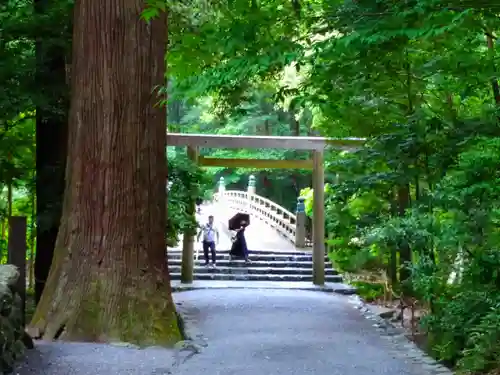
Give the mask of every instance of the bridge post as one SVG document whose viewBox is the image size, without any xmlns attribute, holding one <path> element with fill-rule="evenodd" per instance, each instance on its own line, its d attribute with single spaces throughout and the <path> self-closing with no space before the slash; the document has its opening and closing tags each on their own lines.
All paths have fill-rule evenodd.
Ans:
<svg viewBox="0 0 500 375">
<path fill-rule="evenodd" d="M 256 192 L 256 180 L 254 175 L 250 175 L 247 189 L 248 194 L 255 194 Z"/>
<path fill-rule="evenodd" d="M 247 205 L 247 210 L 250 215 L 251 213 L 251 203 L 253 199 L 253 196 L 256 192 L 256 180 L 254 175 L 250 175 L 247 189 L 247 196 L 248 200 Z"/>
<path fill-rule="evenodd" d="M 225 182 L 224 177 L 220 177 L 218 184 L 218 190 L 219 196 L 224 195 L 225 189 Z"/>
<path fill-rule="evenodd" d="M 224 204 L 225 186 L 225 182 L 224 177 L 220 177 L 219 181 L 218 182 L 218 189 L 217 187 L 218 198 L 217 203 L 216 203 L 219 208 L 218 211 L 221 212 L 225 209 Z"/>
<path fill-rule="evenodd" d="M 183 239 L 182 261 L 181 266 L 181 283 L 193 283 L 194 253 L 194 238 L 196 234 L 196 230 L 190 229 L 184 232 Z M 188 147 L 187 152 L 189 159 L 195 163 L 197 163 L 198 159 L 198 149 L 195 147 Z M 188 213 L 194 216 L 196 211 L 195 202 L 196 201 L 189 202 L 189 206 L 187 209 Z"/>
<path fill-rule="evenodd" d="M 324 285 L 325 279 L 325 263 L 324 259 L 325 255 L 325 226 L 324 203 L 324 168 L 323 151 L 315 150 L 313 153 L 313 232 L 313 283 L 316 285 Z"/>
<path fill-rule="evenodd" d="M 218 203 L 221 208 L 223 207 L 223 203 L 225 191 L 225 182 L 224 177 L 220 177 L 219 181 L 218 182 L 218 190 L 217 188 L 218 196 Z"/>
<path fill-rule="evenodd" d="M 296 221 L 295 242 L 295 246 L 299 248 L 304 248 L 306 245 L 305 237 L 306 239 L 306 225 L 305 202 L 305 197 L 300 196 L 297 198 L 296 217 Z"/>
</svg>

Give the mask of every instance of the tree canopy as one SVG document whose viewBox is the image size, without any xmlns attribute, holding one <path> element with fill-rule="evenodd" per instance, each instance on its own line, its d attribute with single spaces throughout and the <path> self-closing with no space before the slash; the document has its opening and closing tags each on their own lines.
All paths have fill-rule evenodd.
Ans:
<svg viewBox="0 0 500 375">
<path fill-rule="evenodd" d="M 398 2 L 386 1 L 273 1 L 236 1 L 208 4 L 190 17 L 179 17 L 172 9 L 169 48 L 171 106 L 182 104 L 183 115 L 169 121 L 170 129 L 177 131 L 234 134 L 356 136 L 369 138 L 365 149 L 351 153 L 331 152 L 327 159 L 327 228 L 330 256 L 337 266 L 347 272 L 384 271 L 392 281 L 394 292 L 414 295 L 423 302 L 429 312 L 420 322 L 428 337 L 428 348 L 434 356 L 467 371 L 484 371 L 498 367 L 498 332 L 492 333 L 498 319 L 499 288 L 496 216 L 497 154 L 499 88 L 496 77 L 498 58 L 496 52 L 499 8 L 482 2 L 418 0 Z M 262 151 L 237 150 L 238 155 L 263 155 Z M 295 152 L 269 152 L 271 157 L 284 158 Z M 273 196 L 273 200 L 286 206 L 292 199 Z M 310 189 L 305 189 L 308 207 L 312 207 Z M 281 174 L 264 172 L 265 178 L 277 178 Z M 308 182 L 308 173 L 304 172 L 300 188 Z M 257 188 L 265 195 L 265 185 L 261 181 Z M 236 175 L 248 172 L 216 171 Z M 292 185 L 289 172 L 284 184 Z M 214 151 L 220 155 L 228 155 L 228 151 Z"/>
<path fill-rule="evenodd" d="M 427 337 L 429 352 L 465 372 L 478 373 L 499 368 L 500 300 L 498 216 L 499 117 L 500 91 L 497 79 L 498 59 L 499 6 L 488 2 L 419 0 L 392 1 L 340 0 L 184 1 L 180 3 L 147 0 L 142 22 L 149 22 L 163 12 L 168 12 L 167 84 L 160 92 L 167 93 L 168 131 L 238 135 L 320 135 L 334 137 L 367 137 L 367 146 L 356 152 L 327 151 L 326 160 L 327 192 L 327 227 L 329 256 L 342 271 L 355 274 L 366 270 L 387 275 L 395 295 L 412 295 L 422 303 L 428 314 L 419 322 Z M 69 65 L 71 61 L 67 29 L 71 21 L 71 2 L 61 2 L 38 14 L 29 1 L 11 0 L 0 6 L 0 74 L 4 89 L 0 95 L 0 173 L 2 226 L 12 206 L 34 215 L 33 163 L 35 107 L 53 105 L 36 85 L 37 45 L 41 36 L 65 51 Z M 181 231 L 194 227 L 193 217 L 187 206 L 198 196 L 209 197 L 220 175 L 236 188 L 245 188 L 250 173 L 257 176 L 257 192 L 292 210 L 300 192 L 307 196 L 307 207 L 312 208 L 309 171 L 262 171 L 216 168 L 203 171 L 187 162 L 182 149 L 168 149 L 168 179 L 175 182 L 168 198 L 167 238 L 173 244 Z M 220 157 L 307 158 L 307 153 L 290 150 L 201 150 L 201 154 Z"/>
</svg>

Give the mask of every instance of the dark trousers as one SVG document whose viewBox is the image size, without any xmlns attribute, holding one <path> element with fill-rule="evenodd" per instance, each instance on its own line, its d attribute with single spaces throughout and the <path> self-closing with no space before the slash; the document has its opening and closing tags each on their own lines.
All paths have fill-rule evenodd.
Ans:
<svg viewBox="0 0 500 375">
<path fill-rule="evenodd" d="M 209 261 L 209 248 L 211 251 L 212 261 L 215 265 L 216 261 L 216 251 L 215 242 L 213 241 L 209 242 L 207 241 L 203 241 L 203 249 L 205 261 L 208 265 Z"/>
</svg>

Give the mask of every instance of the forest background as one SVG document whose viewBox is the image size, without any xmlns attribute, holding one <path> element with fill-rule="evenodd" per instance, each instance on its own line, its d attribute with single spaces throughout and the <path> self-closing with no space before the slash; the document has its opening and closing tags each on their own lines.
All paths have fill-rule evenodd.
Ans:
<svg viewBox="0 0 500 375">
<path fill-rule="evenodd" d="M 421 0 L 406 1 L 230 0 L 220 2 L 188 0 L 178 4 L 149 1 L 144 16 L 146 20 L 169 6 L 168 76 L 168 131 L 190 133 L 356 137 L 368 138 L 364 148 L 349 153 L 330 150 L 326 156 L 326 239 L 334 265 L 346 273 L 386 274 L 394 295 L 412 296 L 425 306 L 427 315 L 419 321 L 430 354 L 465 372 L 482 373 L 500 368 L 500 183 L 500 139 L 499 116 L 500 92 L 497 80 L 498 7 L 484 2 Z M 28 216 L 29 261 L 33 264 L 37 249 L 57 225 L 62 189 L 53 176 L 63 176 L 65 150 L 40 147 L 43 139 L 64 137 L 64 125 L 67 121 L 68 76 L 71 66 L 71 2 L 9 0 L 0 5 L 0 223 L 2 258 L 5 263 L 8 215 L 17 214 Z M 221 175 L 230 189 L 245 189 L 250 173 L 257 177 L 257 193 L 293 210 L 299 193 L 307 197 L 308 216 L 312 215 L 309 171 L 224 169 L 220 168 L 201 170 L 188 161 L 182 148 L 167 149 L 170 189 L 168 197 L 168 240 L 173 245 L 179 234 L 195 225 L 188 205 L 199 196 L 209 197 Z M 257 150 L 202 150 L 204 156 L 289 159 L 308 157 L 304 152 Z M 378 298 L 381 289 L 368 283 L 357 282 L 365 298 Z M 50 172 L 37 170 L 37 163 L 47 157 L 53 161 Z"/>
</svg>

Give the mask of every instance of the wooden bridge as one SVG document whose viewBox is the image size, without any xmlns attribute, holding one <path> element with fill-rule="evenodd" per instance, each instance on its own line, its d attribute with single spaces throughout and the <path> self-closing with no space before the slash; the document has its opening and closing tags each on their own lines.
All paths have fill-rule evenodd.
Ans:
<svg viewBox="0 0 500 375">
<path fill-rule="evenodd" d="M 296 209 L 294 213 L 266 198 L 259 195 L 252 191 L 251 182 L 248 191 L 230 190 L 225 190 L 220 188 L 213 198 L 214 204 L 213 212 L 220 212 L 225 219 L 232 217 L 235 213 L 240 212 L 248 213 L 252 219 L 253 227 L 248 229 L 254 237 L 260 237 L 264 234 L 280 239 L 282 241 L 273 240 L 279 244 L 276 250 L 293 249 L 302 249 L 307 248 L 312 250 L 312 239 L 306 235 L 306 219 L 304 207 L 304 198 L 299 196 Z M 268 246 L 256 245 L 257 248 L 266 248 Z M 223 182 L 222 180 L 219 186 L 222 186 Z M 227 225 L 227 219 L 224 224 Z M 254 176 L 250 176 L 251 180 Z"/>
</svg>

